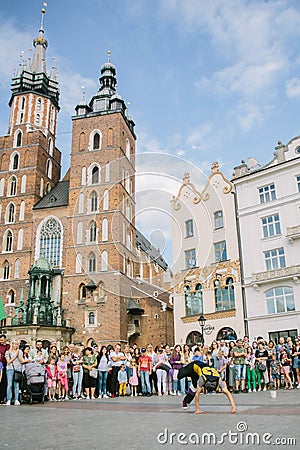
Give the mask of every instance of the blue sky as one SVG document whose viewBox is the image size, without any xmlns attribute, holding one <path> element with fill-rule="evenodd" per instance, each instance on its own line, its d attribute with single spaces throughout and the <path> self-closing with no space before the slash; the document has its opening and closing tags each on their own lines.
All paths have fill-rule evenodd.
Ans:
<svg viewBox="0 0 300 450">
<path fill-rule="evenodd" d="M 71 116 L 81 97 L 81 85 L 85 86 L 87 100 L 97 91 L 100 68 L 107 57 L 107 49 L 111 50 L 111 60 L 117 67 L 118 91 L 128 104 L 130 114 L 136 123 L 137 143 L 137 188 L 138 223 L 147 236 L 155 235 L 161 249 L 170 239 L 170 199 L 176 192 L 185 171 L 193 173 L 192 180 L 199 185 L 208 174 L 211 163 L 217 159 L 228 178 L 239 161 L 253 155 L 262 164 L 270 160 L 278 140 L 286 142 L 299 134 L 300 72 L 300 52 L 299 48 L 300 26 L 300 3 L 296 0 L 184 0 L 88 0 L 84 2 L 77 0 L 49 0 L 45 20 L 45 35 L 48 41 L 47 65 L 50 70 L 54 56 L 61 84 L 61 105 L 57 145 L 63 153 L 63 174 L 68 167 L 71 144 Z M 6 134 L 9 114 L 10 82 L 13 70 L 19 64 L 19 54 L 22 49 L 26 58 L 39 29 L 41 2 L 36 0 L 0 2 L 0 134 Z M 168 249 L 164 255 L 170 262 L 170 253 Z"/>
</svg>

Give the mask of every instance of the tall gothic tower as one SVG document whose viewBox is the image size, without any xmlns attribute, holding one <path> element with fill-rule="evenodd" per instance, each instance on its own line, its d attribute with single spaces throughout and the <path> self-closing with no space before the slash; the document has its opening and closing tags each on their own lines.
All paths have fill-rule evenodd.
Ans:
<svg viewBox="0 0 300 450">
<path fill-rule="evenodd" d="M 135 208 L 134 194 L 135 190 L 135 141 L 134 124 L 128 115 L 125 103 L 117 91 L 116 67 L 110 62 L 110 55 L 108 51 L 108 61 L 101 67 L 100 86 L 98 91 L 88 104 L 83 100 L 76 108 L 76 114 L 73 118 L 72 146 L 70 176 L 68 234 L 64 283 L 65 296 L 63 302 L 66 311 L 74 309 L 74 303 L 79 305 L 78 319 L 74 325 L 77 330 L 82 326 L 82 321 L 86 325 L 92 325 L 90 317 L 101 334 L 102 339 L 112 340 L 127 339 L 127 321 L 126 304 L 131 292 L 131 278 L 135 275 L 136 247 L 136 233 L 134 224 Z"/>
<path fill-rule="evenodd" d="M 33 40 L 34 50 L 33 59 L 28 58 L 26 64 L 20 63 L 18 70 L 13 77 L 11 86 L 12 94 L 9 104 L 10 108 L 10 115 L 7 135 L 0 137 L 0 264 L 1 274 L 0 295 L 5 303 L 13 303 L 21 297 L 21 291 L 28 276 L 28 271 L 34 260 L 33 250 L 34 246 L 33 219 L 32 211 L 35 204 L 56 184 L 60 177 L 60 167 L 61 154 L 55 145 L 56 126 L 59 107 L 59 87 L 56 72 L 53 67 L 49 75 L 46 70 L 46 51 L 48 44 L 44 36 L 44 21 L 45 9 L 42 9 L 42 18 L 38 36 Z"/>
</svg>

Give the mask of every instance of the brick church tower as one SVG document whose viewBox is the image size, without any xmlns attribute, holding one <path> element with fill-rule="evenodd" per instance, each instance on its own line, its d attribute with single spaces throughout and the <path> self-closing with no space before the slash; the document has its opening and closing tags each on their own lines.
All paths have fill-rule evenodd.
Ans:
<svg viewBox="0 0 300 450">
<path fill-rule="evenodd" d="M 20 298 L 21 292 L 25 287 L 25 282 L 28 278 L 28 271 L 34 260 L 33 248 L 35 236 L 33 230 L 33 207 L 58 181 L 60 177 L 60 168 L 61 154 L 55 146 L 56 125 L 58 112 L 59 86 L 54 67 L 47 75 L 45 53 L 48 44 L 44 36 L 44 16 L 45 12 L 43 8 L 41 24 L 38 37 L 33 40 L 34 54 L 31 62 L 30 57 L 24 66 L 21 61 L 17 72 L 12 79 L 12 95 L 9 103 L 10 109 L 10 117 L 7 135 L 0 137 L 0 242 L 2 246 L 0 256 L 0 267 L 1 271 L 0 296 L 5 303 L 14 304 L 15 298 Z"/>
<path fill-rule="evenodd" d="M 135 214 L 134 192 L 135 186 L 135 143 L 134 124 L 128 115 L 125 103 L 117 91 L 116 67 L 110 62 L 110 55 L 108 52 L 108 61 L 101 67 L 100 88 L 87 106 L 84 99 L 76 108 L 76 114 L 73 118 L 72 146 L 70 176 L 68 228 L 68 239 L 66 245 L 65 290 L 64 305 L 65 309 L 71 311 L 76 303 L 80 304 L 74 327 L 78 329 L 82 322 L 87 325 L 97 325 L 95 332 L 101 335 L 102 340 L 127 340 L 127 314 L 126 310 L 127 300 L 131 293 L 131 279 L 134 275 L 136 259 L 134 218 Z"/>
</svg>

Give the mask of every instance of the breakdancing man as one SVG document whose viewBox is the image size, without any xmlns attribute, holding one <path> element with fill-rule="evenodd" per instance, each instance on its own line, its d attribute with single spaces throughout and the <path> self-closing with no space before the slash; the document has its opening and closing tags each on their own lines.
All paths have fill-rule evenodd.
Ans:
<svg viewBox="0 0 300 450">
<path fill-rule="evenodd" d="M 185 410 L 195 397 L 195 403 L 196 409 L 195 414 L 200 414 L 204 412 L 199 409 L 199 396 L 202 388 L 205 387 L 207 392 L 212 392 L 220 388 L 227 397 L 231 406 L 230 414 L 236 413 L 236 407 L 232 396 L 228 389 L 225 381 L 221 379 L 219 372 L 217 370 L 205 363 L 200 361 L 193 361 L 179 370 L 178 375 L 178 380 L 187 377 L 191 377 L 192 385 L 183 401 L 183 407 Z"/>
</svg>

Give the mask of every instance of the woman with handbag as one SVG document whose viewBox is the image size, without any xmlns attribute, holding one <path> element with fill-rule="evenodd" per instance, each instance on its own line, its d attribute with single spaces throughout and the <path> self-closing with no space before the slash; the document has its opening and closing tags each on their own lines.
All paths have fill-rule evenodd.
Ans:
<svg viewBox="0 0 300 450">
<path fill-rule="evenodd" d="M 82 389 L 83 371 L 83 366 L 82 368 L 83 360 L 83 356 L 81 352 L 81 350 L 79 346 L 75 346 L 75 347 L 72 354 L 71 352 L 72 371 L 73 383 L 73 388 L 72 392 L 74 400 L 81 399 L 81 394 Z"/>
<path fill-rule="evenodd" d="M 268 351 L 266 350 L 263 342 L 258 343 L 258 348 L 255 353 L 256 367 L 256 372 L 258 384 L 258 391 L 264 390 L 265 392 L 267 389 L 267 385 L 269 381 L 267 367 Z"/>
<path fill-rule="evenodd" d="M 7 368 L 6 366 L 7 374 L 7 400 L 6 404 L 7 406 L 11 405 L 12 396 L 12 392 L 14 388 L 14 396 L 15 400 L 14 405 L 19 406 L 20 405 L 19 398 L 19 384 L 22 378 L 22 364 L 23 358 L 22 352 L 19 348 L 19 342 L 13 339 L 11 349 L 6 352 L 5 356 L 7 363 Z"/>
<path fill-rule="evenodd" d="M 98 374 L 98 370 L 96 369 L 97 365 L 97 359 L 93 352 L 92 347 L 86 347 L 83 352 L 84 356 L 83 359 L 83 376 L 84 386 L 86 394 L 86 399 L 95 399 L 94 395 L 97 381 Z"/>
</svg>

